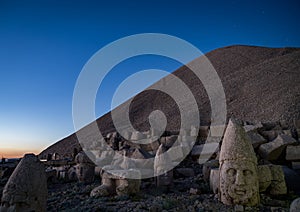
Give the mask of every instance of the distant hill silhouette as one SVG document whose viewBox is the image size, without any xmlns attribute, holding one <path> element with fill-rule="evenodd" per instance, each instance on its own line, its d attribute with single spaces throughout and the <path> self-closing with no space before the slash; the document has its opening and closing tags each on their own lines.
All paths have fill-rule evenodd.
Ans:
<svg viewBox="0 0 300 212">
<path fill-rule="evenodd" d="M 300 48 L 270 48 L 250 46 L 240 46 L 231 46 L 217 49 L 206 54 L 209 59 L 218 73 L 224 87 L 227 103 L 227 116 L 233 116 L 240 119 L 248 121 L 272 121 L 285 120 L 291 125 L 294 119 L 300 119 Z M 168 121 L 167 130 L 174 131 L 178 130 L 180 125 L 180 116 L 178 108 L 173 100 L 167 95 L 159 91 L 148 90 L 140 93 L 135 97 L 130 107 L 130 119 L 134 127 L 138 130 L 145 131 L 149 129 L 148 116 L 152 111 L 158 109 L 163 111 L 166 116 Z M 199 107 L 202 126 L 210 124 L 210 103 L 204 87 L 200 81 L 186 66 L 183 66 L 173 73 L 186 83 L 196 98 Z M 71 155 L 74 149 L 79 149 L 79 145 L 75 133 L 52 145 L 40 153 L 40 157 L 45 158 L 48 153 L 58 153 L 61 155 Z M 114 130 L 110 112 L 97 119 L 97 123 L 103 135 Z M 122 111 L 122 104 L 115 109 Z"/>
</svg>

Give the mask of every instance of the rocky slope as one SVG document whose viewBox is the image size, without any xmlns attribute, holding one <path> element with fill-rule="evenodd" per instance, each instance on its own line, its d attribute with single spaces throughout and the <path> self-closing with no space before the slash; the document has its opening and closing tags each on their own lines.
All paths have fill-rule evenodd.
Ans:
<svg viewBox="0 0 300 212">
<path fill-rule="evenodd" d="M 259 120 L 262 121 L 286 121 L 292 126 L 293 120 L 300 119 L 300 48 L 269 48 L 249 46 L 229 46 L 212 51 L 206 54 L 216 70 L 222 82 L 225 92 L 227 104 L 227 115 L 236 117 L 242 120 L 253 121 Z M 130 119 L 134 127 L 139 130 L 145 131 L 149 128 L 148 115 L 154 110 L 162 110 L 166 116 L 168 121 L 167 130 L 175 131 L 179 129 L 180 121 L 180 116 L 178 108 L 173 100 L 167 95 L 159 91 L 148 90 L 142 92 L 135 97 L 130 107 Z M 194 95 L 199 107 L 202 125 L 208 125 L 210 122 L 210 103 L 205 90 L 200 80 L 184 65 L 173 73 L 186 83 Z M 71 156 L 74 148 L 79 149 L 79 145 L 75 133 L 52 145 L 40 153 L 40 157 L 46 158 L 47 154 L 59 153 L 64 156 Z M 103 134 L 114 131 L 111 115 L 112 114 L 108 113 L 96 120 L 99 128 Z M 116 110 L 120 111 L 125 110 L 121 104 Z M 198 58 L 193 63 L 197 63 Z"/>
</svg>

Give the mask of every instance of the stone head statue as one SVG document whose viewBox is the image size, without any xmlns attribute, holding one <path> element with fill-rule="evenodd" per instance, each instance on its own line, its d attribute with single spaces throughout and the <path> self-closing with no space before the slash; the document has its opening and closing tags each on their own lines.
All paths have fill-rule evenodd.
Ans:
<svg viewBox="0 0 300 212">
<path fill-rule="evenodd" d="M 26 154 L 23 158 L 19 163 L 10 177 L 7 183 L 4 188 L 1 202 L 0 210 L 1 212 L 10 211 L 46 211 L 47 195 L 47 183 L 45 171 L 45 167 L 34 154 Z"/>
<path fill-rule="evenodd" d="M 76 168 L 76 173 L 77 177 L 80 182 L 89 183 L 94 181 L 95 169 L 95 165 L 89 157 L 82 151 L 83 152 L 79 152 L 75 158 L 75 162 L 77 163 Z"/>
<path fill-rule="evenodd" d="M 253 206 L 259 204 L 259 184 L 257 172 L 257 159 L 255 155 L 254 150 L 248 137 L 242 126 L 238 125 L 236 121 L 232 119 L 230 119 L 224 136 L 219 158 L 220 168 L 220 198 L 223 203 L 227 205 L 232 205 L 236 204 L 248 206 Z"/>
</svg>

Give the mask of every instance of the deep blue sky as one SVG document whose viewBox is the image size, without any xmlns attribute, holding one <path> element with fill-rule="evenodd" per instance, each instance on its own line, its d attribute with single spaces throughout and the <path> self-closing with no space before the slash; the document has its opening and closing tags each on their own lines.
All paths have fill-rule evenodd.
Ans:
<svg viewBox="0 0 300 212">
<path fill-rule="evenodd" d="M 4 154 L 12 149 L 23 151 L 33 151 L 37 153 L 43 148 L 74 132 L 72 120 L 72 98 L 75 82 L 83 66 L 92 55 L 102 47 L 111 42 L 122 37 L 138 33 L 152 32 L 170 34 L 186 40 L 196 46 L 204 53 L 220 47 L 235 44 L 255 45 L 273 47 L 300 46 L 300 4 L 296 1 L 163 1 L 108 1 L 104 3 L 93 1 L 6 1 L 0 0 L 0 125 L 0 154 Z M 171 72 L 180 65 L 164 58 L 154 57 L 145 58 L 139 57 L 126 61 L 113 71 L 105 84 L 105 93 L 100 93 L 96 111 L 98 116 L 108 111 L 112 95 L 117 85 L 129 75 L 141 69 L 154 68 L 160 68 Z"/>
</svg>

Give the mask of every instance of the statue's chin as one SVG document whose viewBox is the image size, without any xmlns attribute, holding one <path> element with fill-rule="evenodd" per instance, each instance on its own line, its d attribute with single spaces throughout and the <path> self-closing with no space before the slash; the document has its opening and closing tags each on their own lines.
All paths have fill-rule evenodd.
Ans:
<svg viewBox="0 0 300 212">
<path fill-rule="evenodd" d="M 240 188 L 234 188 L 229 190 L 228 194 L 233 201 L 234 204 L 244 204 L 248 203 L 252 196 L 253 196 L 253 192 L 252 190 L 250 191 L 243 188 L 244 189 Z"/>
</svg>

